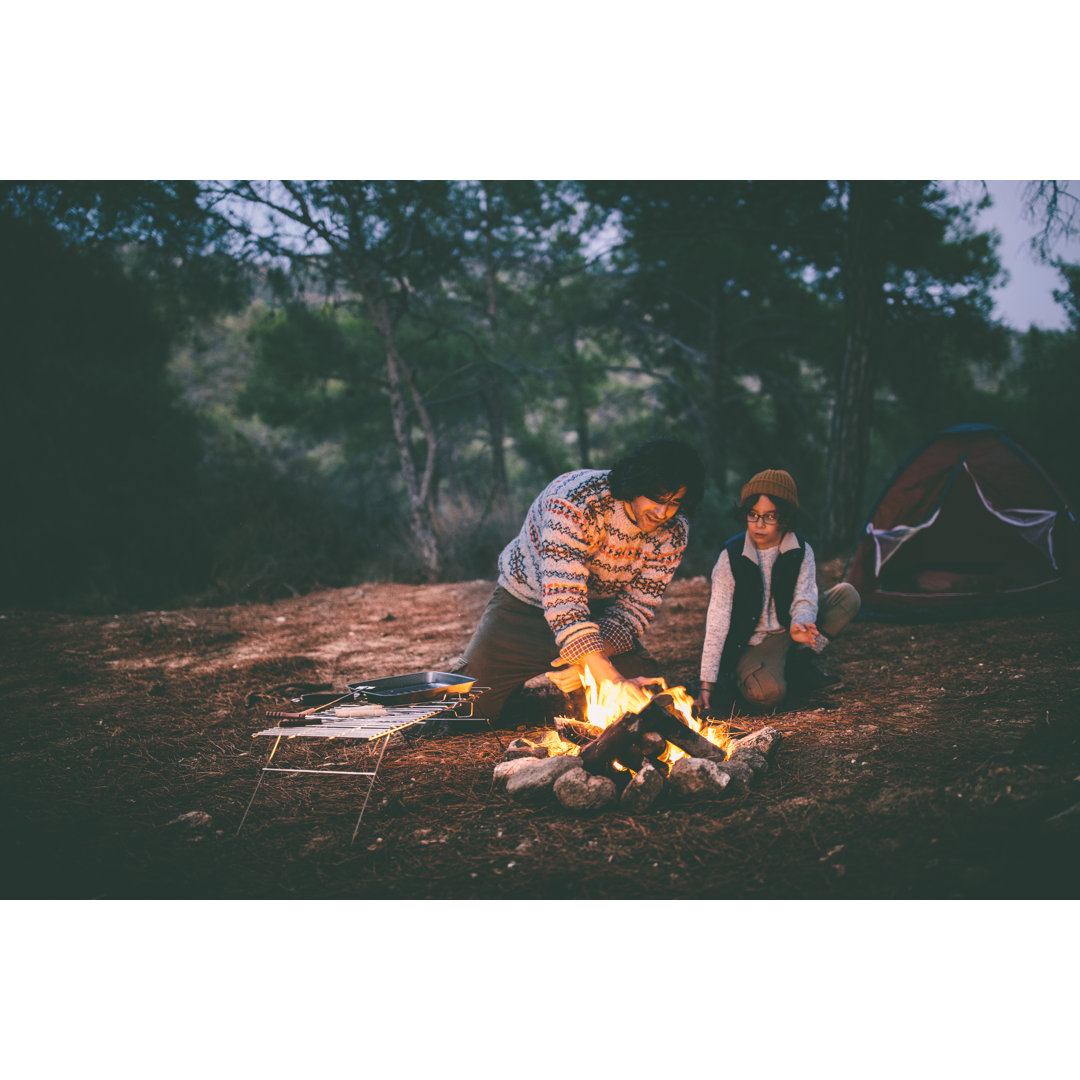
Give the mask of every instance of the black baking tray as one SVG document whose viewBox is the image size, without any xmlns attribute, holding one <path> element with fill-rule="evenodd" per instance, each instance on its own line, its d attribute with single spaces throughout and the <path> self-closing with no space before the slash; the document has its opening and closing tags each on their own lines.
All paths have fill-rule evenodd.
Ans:
<svg viewBox="0 0 1080 1080">
<path fill-rule="evenodd" d="M 449 694 L 468 694 L 476 681 L 461 675 L 436 671 L 425 671 L 391 677 L 347 684 L 350 691 L 372 702 L 382 704 L 399 704 L 438 699 Z"/>
</svg>

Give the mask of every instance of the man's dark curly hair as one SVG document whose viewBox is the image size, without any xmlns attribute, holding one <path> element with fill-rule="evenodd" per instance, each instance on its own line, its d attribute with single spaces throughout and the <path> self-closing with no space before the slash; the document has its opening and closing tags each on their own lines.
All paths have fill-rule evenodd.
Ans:
<svg viewBox="0 0 1080 1080">
<path fill-rule="evenodd" d="M 659 502 L 685 486 L 686 492 L 680 506 L 680 512 L 693 513 L 700 503 L 704 492 L 705 470 L 699 455 L 688 443 L 672 439 L 655 439 L 641 445 L 628 456 L 619 460 L 610 471 L 609 484 L 615 498 L 628 502 L 641 495 Z"/>
</svg>

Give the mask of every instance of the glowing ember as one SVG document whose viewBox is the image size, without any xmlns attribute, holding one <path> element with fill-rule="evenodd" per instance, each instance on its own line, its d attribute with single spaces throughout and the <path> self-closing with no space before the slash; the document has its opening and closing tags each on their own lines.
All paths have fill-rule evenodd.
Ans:
<svg viewBox="0 0 1080 1080">
<path fill-rule="evenodd" d="M 662 677 L 644 688 L 631 683 L 614 683 L 606 681 L 597 686 L 590 672 L 586 669 L 583 681 L 586 698 L 586 722 L 589 734 L 595 736 L 628 713 L 637 713 L 647 706 L 658 693 L 665 693 L 670 697 L 679 716 L 690 729 L 727 753 L 733 741 L 727 725 L 722 723 L 706 724 L 694 716 L 692 698 L 683 687 L 668 688 Z M 551 754 L 579 754 L 578 746 L 561 738 L 558 732 L 546 732 L 541 745 L 547 746 Z M 659 759 L 670 764 L 689 755 L 669 742 Z M 569 717 L 559 717 L 555 719 L 573 724 Z M 617 762 L 613 762 L 617 769 L 624 768 Z"/>
<path fill-rule="evenodd" d="M 579 755 L 580 747 L 574 743 L 562 739 L 557 731 L 552 730 L 545 732 L 538 745 L 547 748 L 551 756 L 565 755 L 570 756 Z"/>
</svg>

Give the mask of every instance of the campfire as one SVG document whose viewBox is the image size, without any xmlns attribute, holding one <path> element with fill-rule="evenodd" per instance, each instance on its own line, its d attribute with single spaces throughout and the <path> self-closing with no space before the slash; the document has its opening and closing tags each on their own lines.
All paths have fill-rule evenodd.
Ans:
<svg viewBox="0 0 1080 1080">
<path fill-rule="evenodd" d="M 649 807 L 667 786 L 686 796 L 746 791 L 755 774 L 766 770 L 769 756 L 781 738 L 775 728 L 768 727 L 737 740 L 725 723 L 707 723 L 694 715 L 693 700 L 683 687 L 669 688 L 662 678 L 643 688 L 630 683 L 595 683 L 587 671 L 582 689 L 570 695 L 578 717 L 555 717 L 555 728 L 537 741 L 518 739 L 511 743 L 502 762 L 495 768 L 495 778 L 514 797 L 535 803 L 550 794 L 570 809 L 597 809 L 618 799 L 631 812 Z"/>
<path fill-rule="evenodd" d="M 609 765 L 618 771 L 639 770 L 644 760 L 671 765 L 684 756 L 723 760 L 733 740 L 725 723 L 707 724 L 694 715 L 693 700 L 683 687 L 668 688 L 663 678 L 643 689 L 632 683 L 603 682 L 598 686 L 587 669 L 583 688 L 572 696 L 583 718 L 555 717 L 556 730 L 546 734 L 544 743 L 552 754 L 580 754 L 594 773 Z"/>
</svg>

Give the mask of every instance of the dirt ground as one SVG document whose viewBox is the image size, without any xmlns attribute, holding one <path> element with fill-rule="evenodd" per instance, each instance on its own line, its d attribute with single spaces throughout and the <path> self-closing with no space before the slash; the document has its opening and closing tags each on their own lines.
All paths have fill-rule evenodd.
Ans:
<svg viewBox="0 0 1080 1080">
<path fill-rule="evenodd" d="M 844 687 L 767 716 L 737 716 L 734 727 L 747 731 L 771 722 L 784 736 L 771 769 L 747 796 L 691 805 L 663 800 L 640 817 L 610 809 L 591 816 L 521 806 L 491 787 L 500 746 L 486 733 L 414 740 L 391 736 L 355 843 L 350 843 L 366 782 L 354 777 L 266 774 L 242 831 L 237 830 L 270 750 L 265 713 L 302 691 L 343 688 L 347 682 L 447 667 L 462 649 L 492 589 L 489 581 L 428 586 L 374 585 L 326 591 L 262 605 L 101 616 L 0 613 L 5 895 L 9 898 L 610 899 L 1075 898 L 1080 880 L 1080 613 L 1076 609 L 969 621 L 905 624 L 858 621 L 828 651 Z M 646 640 L 671 685 L 695 686 L 709 584 L 700 579 L 675 581 Z M 370 753 L 352 744 L 299 738 L 283 742 L 277 754 L 286 764 L 331 769 L 359 768 Z M 518 734 L 539 735 L 536 723 L 523 723 Z"/>
</svg>

